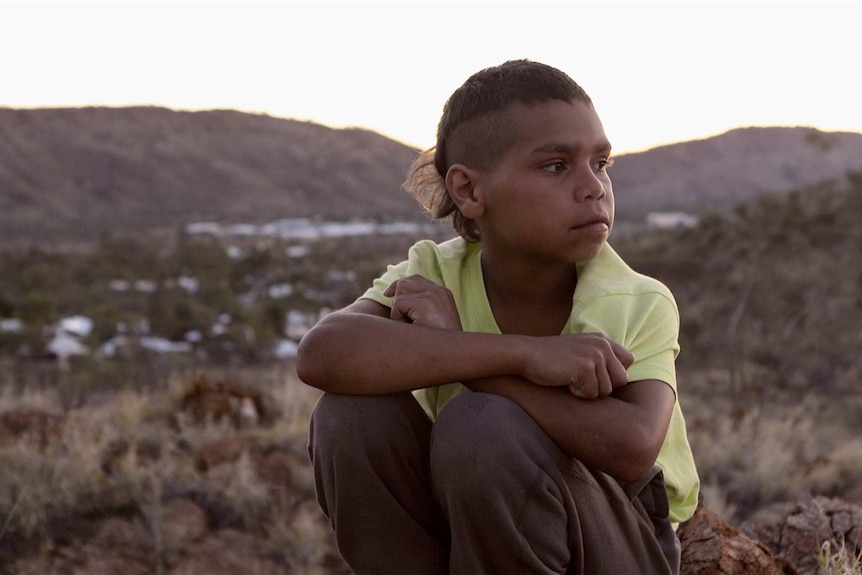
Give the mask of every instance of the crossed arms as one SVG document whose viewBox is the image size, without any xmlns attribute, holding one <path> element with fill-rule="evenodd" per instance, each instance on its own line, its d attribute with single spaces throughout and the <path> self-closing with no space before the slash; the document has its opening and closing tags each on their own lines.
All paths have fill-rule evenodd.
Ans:
<svg viewBox="0 0 862 575">
<path fill-rule="evenodd" d="M 573 334 L 547 337 L 463 332 L 450 291 L 418 276 L 411 276 L 395 282 L 384 293 L 393 299 L 391 309 L 371 300 L 362 299 L 320 321 L 300 342 L 297 371 L 304 383 L 334 394 L 377 395 L 401 392 L 460 381 L 473 391 L 493 393 L 509 398 L 527 412 L 565 452 L 587 465 L 605 472 L 626 483 L 642 479 L 653 466 L 664 441 L 675 400 L 674 392 L 667 383 L 657 380 L 626 381 L 626 369 L 634 360 L 630 351 L 600 334 Z"/>
</svg>

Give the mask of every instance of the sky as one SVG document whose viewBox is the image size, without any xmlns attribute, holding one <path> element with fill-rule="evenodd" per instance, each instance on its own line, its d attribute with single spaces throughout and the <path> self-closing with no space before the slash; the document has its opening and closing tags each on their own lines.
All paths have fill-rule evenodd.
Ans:
<svg viewBox="0 0 862 575">
<path fill-rule="evenodd" d="M 438 119 L 447 98 L 474 71 L 512 59 L 525 58 L 550 64 L 569 74 L 590 93 L 616 153 L 639 151 L 670 143 L 708 137 L 744 126 L 809 126 L 828 131 L 862 132 L 862 32 L 862 2 L 619 2 L 477 2 L 245 1 L 53 2 L 0 0 L 0 108 L 154 105 L 183 110 L 230 109 L 315 122 L 334 127 L 365 127 L 417 148 L 433 147 Z"/>
</svg>

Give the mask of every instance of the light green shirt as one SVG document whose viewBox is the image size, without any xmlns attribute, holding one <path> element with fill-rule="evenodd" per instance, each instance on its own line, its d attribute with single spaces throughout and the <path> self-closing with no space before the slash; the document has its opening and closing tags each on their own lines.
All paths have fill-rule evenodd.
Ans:
<svg viewBox="0 0 862 575">
<path fill-rule="evenodd" d="M 652 379 L 664 381 L 676 391 L 675 359 L 679 351 L 678 339 L 679 317 L 676 304 L 670 291 L 659 281 L 634 272 L 606 243 L 599 255 L 578 265 L 578 277 L 571 314 L 561 334 L 599 332 L 627 348 L 636 358 L 628 370 L 628 381 Z M 383 291 L 395 280 L 416 273 L 452 291 L 464 331 L 500 334 L 485 291 L 481 265 L 481 245 L 458 238 L 439 244 L 427 240 L 418 242 L 410 249 L 407 261 L 389 267 L 362 296 L 391 308 L 391 298 L 383 297 Z M 680 406 L 676 400 L 667 434 L 656 463 L 662 468 L 667 488 L 672 522 L 683 522 L 693 514 L 697 504 L 699 481 Z M 414 391 L 414 395 L 432 420 L 449 400 L 470 391 L 459 382 Z"/>
</svg>

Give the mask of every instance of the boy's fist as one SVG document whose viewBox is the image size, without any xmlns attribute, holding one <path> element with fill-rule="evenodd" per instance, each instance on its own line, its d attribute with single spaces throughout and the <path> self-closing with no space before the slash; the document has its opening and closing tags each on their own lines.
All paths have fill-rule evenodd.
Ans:
<svg viewBox="0 0 862 575">
<path fill-rule="evenodd" d="M 523 376 L 535 384 L 546 386 L 567 386 L 574 396 L 584 399 L 594 399 L 608 396 L 617 388 L 626 385 L 628 381 L 626 370 L 634 361 L 633 355 L 624 347 L 601 334 L 595 333 L 583 333 L 532 339 L 532 348 L 528 352 Z"/>
<path fill-rule="evenodd" d="M 407 321 L 420 325 L 445 329 L 462 329 L 459 315 L 451 291 L 434 283 L 420 275 L 411 275 L 395 281 L 384 290 L 383 295 L 393 298 L 390 315 L 391 319 Z"/>
</svg>

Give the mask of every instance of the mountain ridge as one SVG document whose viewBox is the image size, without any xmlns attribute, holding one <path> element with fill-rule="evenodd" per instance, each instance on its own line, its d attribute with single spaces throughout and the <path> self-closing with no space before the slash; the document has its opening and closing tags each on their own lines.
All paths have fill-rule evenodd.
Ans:
<svg viewBox="0 0 862 575">
<path fill-rule="evenodd" d="M 10 243 L 96 239 L 103 235 L 174 233 L 181 226 L 194 221 L 263 223 L 287 217 L 315 217 L 335 219 L 417 220 L 425 217 L 413 199 L 400 188 L 418 150 L 369 130 L 357 128 L 335 129 L 311 122 L 229 110 L 181 111 L 151 106 L 117 108 L 101 107 L 69 108 L 0 109 L 0 240 Z M 668 145 L 617 157 L 612 172 L 619 220 L 640 221 L 650 211 L 723 209 L 765 193 L 805 187 L 862 168 L 862 133 L 824 132 L 809 127 L 739 128 L 714 137 Z"/>
<path fill-rule="evenodd" d="M 613 169 L 612 176 L 615 190 L 624 190 L 621 200 L 623 216 L 631 219 L 644 216 L 659 197 L 662 210 L 699 211 L 724 209 L 754 200 L 766 193 L 783 192 L 808 187 L 823 181 L 842 177 L 847 172 L 862 169 L 862 134 L 851 132 L 826 132 L 810 127 L 753 127 L 737 128 L 713 137 L 657 147 L 640 153 L 620 156 Z M 670 165 L 671 176 L 660 173 Z"/>
<path fill-rule="evenodd" d="M 0 108 L 0 226 L 28 237 L 30 225 L 59 236 L 74 234 L 78 225 L 103 232 L 118 228 L 142 233 L 153 228 L 172 228 L 193 220 L 264 221 L 274 215 L 313 216 L 322 211 L 333 217 L 370 216 L 379 213 L 393 217 L 415 216 L 419 209 L 406 194 L 374 195 L 371 190 L 396 188 L 417 151 L 376 133 L 358 129 L 335 130 L 317 124 L 231 111 L 180 112 L 154 107 L 92 108 L 13 111 Z"/>
</svg>

